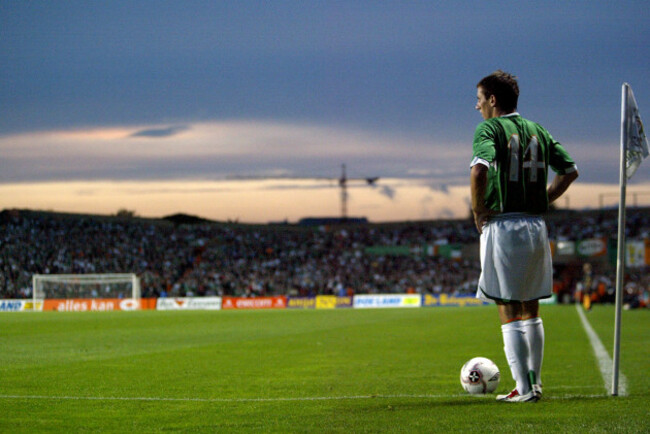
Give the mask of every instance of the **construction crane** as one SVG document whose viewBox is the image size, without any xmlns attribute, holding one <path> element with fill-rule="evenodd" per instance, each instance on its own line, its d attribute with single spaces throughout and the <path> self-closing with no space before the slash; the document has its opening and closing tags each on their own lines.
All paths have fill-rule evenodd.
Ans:
<svg viewBox="0 0 650 434">
<path fill-rule="evenodd" d="M 341 176 L 338 181 L 341 189 L 341 217 L 343 220 L 347 219 L 347 204 L 348 200 L 347 185 L 348 181 L 352 181 L 361 180 L 366 181 L 367 185 L 374 186 L 379 177 L 355 178 L 348 178 L 346 172 L 346 168 L 345 164 L 342 164 L 342 171 Z"/>
<path fill-rule="evenodd" d="M 346 164 L 341 164 L 341 175 L 339 178 L 313 177 L 314 178 L 306 177 L 280 176 L 261 176 L 263 177 L 241 175 L 231 176 L 227 176 L 226 179 L 235 180 L 251 180 L 255 179 L 259 180 L 278 179 L 299 179 L 318 180 L 337 181 L 340 188 L 341 208 L 341 219 L 344 220 L 348 218 L 347 209 L 348 211 L 348 194 L 347 190 L 348 182 L 353 181 L 365 181 L 366 184 L 373 187 L 380 178 L 378 177 L 350 178 L 347 177 L 346 168 Z"/>
</svg>

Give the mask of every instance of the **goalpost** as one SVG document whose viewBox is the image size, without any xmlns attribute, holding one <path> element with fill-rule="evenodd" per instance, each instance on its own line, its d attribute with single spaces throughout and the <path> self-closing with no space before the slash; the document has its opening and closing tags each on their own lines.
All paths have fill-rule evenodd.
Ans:
<svg viewBox="0 0 650 434">
<path fill-rule="evenodd" d="M 130 298 L 138 301 L 141 297 L 140 280 L 135 273 L 110 273 L 106 274 L 33 274 L 33 285 L 32 289 L 34 305 L 38 302 L 47 299 L 113 299 Z"/>
</svg>

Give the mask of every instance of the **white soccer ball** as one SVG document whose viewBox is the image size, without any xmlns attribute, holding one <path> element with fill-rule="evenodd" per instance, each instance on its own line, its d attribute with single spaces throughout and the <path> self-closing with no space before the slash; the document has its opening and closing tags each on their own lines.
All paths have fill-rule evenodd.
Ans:
<svg viewBox="0 0 650 434">
<path fill-rule="evenodd" d="M 488 359 L 483 357 L 475 357 L 464 364 L 460 373 L 460 381 L 463 388 L 470 394 L 484 394 L 494 392 L 498 386 L 500 379 L 500 374 L 499 369 L 495 363 Z"/>
</svg>

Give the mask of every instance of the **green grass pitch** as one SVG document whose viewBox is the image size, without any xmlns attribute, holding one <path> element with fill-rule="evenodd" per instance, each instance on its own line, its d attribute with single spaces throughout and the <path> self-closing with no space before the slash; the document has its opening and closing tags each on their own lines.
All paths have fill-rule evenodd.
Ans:
<svg viewBox="0 0 650 434">
<path fill-rule="evenodd" d="M 461 365 L 473 356 L 489 357 L 499 365 L 502 375 L 499 394 L 514 386 L 502 349 L 502 340 L 495 306 L 486 307 L 361 310 L 301 310 L 196 312 L 10 313 L 0 314 L 0 432 L 74 432 L 78 431 L 145 432 L 169 431 L 228 432 L 601 432 L 648 432 L 650 428 L 650 311 L 625 311 L 623 316 L 621 371 L 628 378 L 627 396 L 611 397 L 604 386 L 598 363 L 574 306 L 542 306 L 546 335 L 546 351 L 543 371 L 544 399 L 538 403 L 510 404 L 496 403 L 493 395 L 478 397 L 466 395 L 458 382 Z M 598 306 L 586 316 L 611 355 L 613 341 L 614 307 Z"/>
</svg>

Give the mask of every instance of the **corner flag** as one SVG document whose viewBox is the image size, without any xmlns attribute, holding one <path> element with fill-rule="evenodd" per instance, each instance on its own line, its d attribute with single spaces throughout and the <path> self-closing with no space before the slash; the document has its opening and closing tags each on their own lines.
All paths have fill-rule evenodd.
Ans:
<svg viewBox="0 0 650 434">
<path fill-rule="evenodd" d="M 637 105 L 631 87 L 625 82 L 622 87 L 621 114 L 620 169 L 620 190 L 617 253 L 616 295 L 615 329 L 613 359 L 612 386 L 611 394 L 616 397 L 619 393 L 619 375 L 622 293 L 624 286 L 623 280 L 625 272 L 625 253 L 626 249 L 625 238 L 626 207 L 625 202 L 627 180 L 632 177 L 642 162 L 649 154 L 648 143 L 639 114 Z"/>
<path fill-rule="evenodd" d="M 648 141 L 644 131 L 643 124 L 641 120 L 635 98 L 631 88 L 626 82 L 623 86 L 623 91 L 627 93 L 626 98 L 626 105 L 624 108 L 625 112 L 623 121 L 627 139 L 625 144 L 626 160 L 626 176 L 628 180 L 632 177 L 643 160 L 648 157 L 649 153 Z"/>
</svg>

